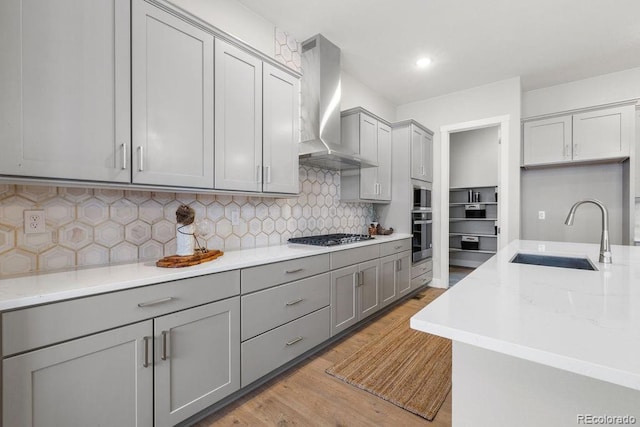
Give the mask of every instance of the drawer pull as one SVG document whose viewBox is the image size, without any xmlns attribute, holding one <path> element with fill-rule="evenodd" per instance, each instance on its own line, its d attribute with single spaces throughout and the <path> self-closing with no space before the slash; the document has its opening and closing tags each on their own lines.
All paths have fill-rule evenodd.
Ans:
<svg viewBox="0 0 640 427">
<path fill-rule="evenodd" d="M 166 298 L 161 298 L 159 299 L 146 302 L 138 303 L 138 307 L 145 307 L 160 304 L 171 301 L 175 298 L 173 297 L 164 297 Z"/>
<path fill-rule="evenodd" d="M 297 269 L 289 270 L 285 270 L 285 273 L 290 274 L 299 272 L 304 270 L 303 268 L 299 268 Z"/>
<path fill-rule="evenodd" d="M 170 331 L 162 331 L 162 352 L 161 359 L 163 360 L 167 360 L 167 337 L 170 333 Z"/>
<path fill-rule="evenodd" d="M 149 359 L 149 342 L 151 337 L 149 337 L 145 336 L 144 338 L 143 336 L 144 346 L 144 358 L 143 367 L 146 368 L 150 366 Z"/>
<path fill-rule="evenodd" d="M 399 246 L 394 246 L 394 249 L 397 250 L 402 249 L 403 246 L 401 245 L 397 245 Z"/>
<path fill-rule="evenodd" d="M 364 283 L 364 272 L 358 272 L 358 286 L 362 286 Z"/>
<path fill-rule="evenodd" d="M 303 340 L 303 338 L 302 336 L 298 336 L 298 337 L 286 343 L 287 346 L 290 346 L 302 340 Z"/>
<path fill-rule="evenodd" d="M 303 301 L 305 299 L 301 298 L 299 298 L 297 299 L 286 303 L 286 306 L 291 306 L 299 303 Z"/>
</svg>

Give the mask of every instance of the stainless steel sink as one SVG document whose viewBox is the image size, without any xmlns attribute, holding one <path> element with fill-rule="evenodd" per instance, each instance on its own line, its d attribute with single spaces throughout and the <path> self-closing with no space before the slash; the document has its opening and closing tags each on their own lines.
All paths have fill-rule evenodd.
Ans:
<svg viewBox="0 0 640 427">
<path fill-rule="evenodd" d="M 518 253 L 509 261 L 512 263 L 516 263 L 551 267 L 555 267 L 576 269 L 596 271 L 598 270 L 589 259 L 585 257 L 570 257 L 547 255 L 543 255 L 524 253 Z"/>
</svg>

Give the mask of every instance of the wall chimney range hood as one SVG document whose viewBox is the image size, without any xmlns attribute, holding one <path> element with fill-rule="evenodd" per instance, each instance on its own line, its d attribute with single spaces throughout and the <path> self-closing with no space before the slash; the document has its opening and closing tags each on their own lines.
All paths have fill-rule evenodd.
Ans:
<svg viewBox="0 0 640 427">
<path fill-rule="evenodd" d="M 302 60 L 303 76 L 301 80 L 302 141 L 299 145 L 299 158 L 300 164 L 331 170 L 346 170 L 378 166 L 377 164 L 361 159 L 355 151 L 341 143 L 340 120 L 340 100 L 341 96 L 340 69 L 340 49 L 323 36 L 319 34 L 302 43 Z"/>
</svg>

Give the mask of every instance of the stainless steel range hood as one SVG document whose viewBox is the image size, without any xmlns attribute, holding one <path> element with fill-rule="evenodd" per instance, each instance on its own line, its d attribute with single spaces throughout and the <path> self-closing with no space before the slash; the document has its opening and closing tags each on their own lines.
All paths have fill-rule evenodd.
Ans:
<svg viewBox="0 0 640 427">
<path fill-rule="evenodd" d="M 302 43 L 302 59 L 303 75 L 301 83 L 302 98 L 301 102 L 302 118 L 302 141 L 299 145 L 299 160 L 301 164 L 332 170 L 342 170 L 357 169 L 363 167 L 374 167 L 378 165 L 361 159 L 354 149 L 341 144 L 340 119 L 340 102 L 341 94 L 340 71 L 340 49 L 323 36 L 319 34 Z"/>
</svg>

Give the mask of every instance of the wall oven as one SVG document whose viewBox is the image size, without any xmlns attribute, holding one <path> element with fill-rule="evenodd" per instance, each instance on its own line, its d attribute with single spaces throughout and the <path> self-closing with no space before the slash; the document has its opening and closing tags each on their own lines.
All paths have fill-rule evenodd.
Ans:
<svg viewBox="0 0 640 427">
<path fill-rule="evenodd" d="M 412 232 L 413 236 L 412 241 L 412 258 L 414 264 L 432 256 L 432 222 L 433 224 L 431 201 L 431 189 L 414 184 L 413 189 L 413 201 L 411 215 Z"/>
</svg>

